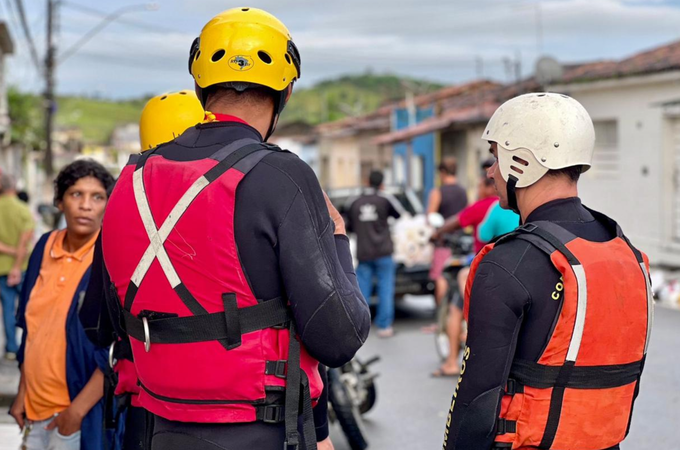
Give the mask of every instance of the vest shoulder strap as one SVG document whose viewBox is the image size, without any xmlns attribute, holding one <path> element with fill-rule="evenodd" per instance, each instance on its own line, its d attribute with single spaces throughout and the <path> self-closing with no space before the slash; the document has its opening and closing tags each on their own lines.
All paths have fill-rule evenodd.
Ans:
<svg viewBox="0 0 680 450">
<path fill-rule="evenodd" d="M 558 251 L 563 254 L 571 265 L 580 265 L 579 261 L 573 253 L 567 248 L 567 244 L 578 238 L 575 235 L 557 224 L 546 221 L 529 222 L 519 227 L 514 231 L 502 237 L 497 241 L 496 246 L 514 239 L 520 239 L 530 243 L 540 250 L 550 255 L 556 251 Z"/>
</svg>

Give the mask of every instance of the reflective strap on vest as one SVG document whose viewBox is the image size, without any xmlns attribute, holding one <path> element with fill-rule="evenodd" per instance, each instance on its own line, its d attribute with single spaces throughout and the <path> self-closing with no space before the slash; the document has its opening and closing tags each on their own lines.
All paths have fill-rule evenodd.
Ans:
<svg viewBox="0 0 680 450">
<path fill-rule="evenodd" d="M 198 195 L 209 185 L 241 160 L 250 154 L 269 149 L 264 144 L 247 140 L 242 140 L 228 145 L 234 150 L 228 153 L 223 153 L 224 158 L 191 185 L 171 211 L 159 229 L 157 229 L 150 207 L 143 180 L 143 173 L 144 167 L 152 153 L 143 155 L 138 162 L 136 169 L 133 175 L 133 187 L 136 204 L 150 242 L 140 261 L 134 271 L 126 295 L 124 306 L 126 310 L 130 311 L 137 291 L 154 260 L 158 259 L 163 272 L 174 290 L 178 291 L 182 300 L 193 314 L 203 314 L 207 312 L 186 289 L 182 289 L 182 283 L 164 247 L 165 242 L 177 223 Z M 242 141 L 250 142 L 244 146 Z"/>
<path fill-rule="evenodd" d="M 640 262 L 640 266 L 644 275 L 646 283 L 647 296 L 648 316 L 647 332 L 644 352 L 645 356 L 647 353 L 652 331 L 654 319 L 654 308 L 653 289 L 652 289 L 650 276 L 645 263 L 644 260 Z"/>
</svg>

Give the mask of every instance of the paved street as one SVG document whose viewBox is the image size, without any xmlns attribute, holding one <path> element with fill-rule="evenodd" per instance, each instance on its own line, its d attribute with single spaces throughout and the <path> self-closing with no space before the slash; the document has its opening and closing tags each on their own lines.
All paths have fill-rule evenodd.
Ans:
<svg viewBox="0 0 680 450">
<path fill-rule="evenodd" d="M 445 413 L 448 409 L 456 380 L 448 379 L 431 379 L 429 374 L 437 365 L 432 336 L 420 333 L 420 326 L 429 323 L 414 300 L 407 311 L 412 315 L 398 320 L 397 328 L 399 332 L 392 340 L 381 340 L 372 336 L 359 354 L 366 358 L 379 353 L 383 359 L 373 367 L 382 374 L 378 380 L 378 403 L 374 410 L 367 414 L 365 423 L 371 450 L 436 450 L 441 448 L 444 433 Z M 658 450 L 679 448 L 680 436 L 680 311 L 657 308 L 655 324 L 640 395 L 636 405 L 631 433 L 622 446 L 622 450 Z M 332 435 L 336 450 L 349 450 L 339 427 L 334 425 Z M 418 299 L 419 304 L 428 304 L 426 299 Z"/>
<path fill-rule="evenodd" d="M 378 391 L 378 402 L 374 410 L 367 414 L 365 424 L 371 450 L 435 450 L 441 448 L 446 413 L 456 381 L 451 379 L 433 379 L 428 375 L 437 365 L 432 336 L 420 333 L 420 327 L 430 322 L 428 306 L 432 303 L 426 298 L 413 298 L 399 310 L 397 325 L 398 334 L 392 339 L 384 340 L 371 337 L 359 355 L 365 358 L 378 354 L 383 360 L 373 366 L 381 374 L 377 381 Z M 654 450 L 677 449 L 680 436 L 680 311 L 656 308 L 656 323 L 640 396 L 636 405 L 635 416 L 630 436 L 623 446 L 623 450 Z M 0 450 L 17 450 L 19 438 L 16 426 L 8 423 L 9 416 L 0 415 Z M 332 435 L 336 450 L 350 450 L 337 425 L 332 425 Z"/>
</svg>

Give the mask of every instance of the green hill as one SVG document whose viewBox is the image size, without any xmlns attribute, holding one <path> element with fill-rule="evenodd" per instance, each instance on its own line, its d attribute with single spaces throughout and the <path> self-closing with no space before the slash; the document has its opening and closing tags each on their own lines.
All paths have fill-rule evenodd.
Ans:
<svg viewBox="0 0 680 450">
<path fill-rule="evenodd" d="M 57 127 L 69 127 L 73 126 L 81 128 L 84 140 L 88 143 L 102 144 L 107 143 L 115 127 L 132 122 L 138 122 L 147 98 L 129 101 L 113 101 L 80 97 L 58 97 L 58 107 L 56 117 Z"/>
<path fill-rule="evenodd" d="M 390 75 L 376 75 L 368 73 L 360 75 L 350 75 L 320 82 L 310 88 L 296 89 L 281 118 L 281 123 L 302 121 L 313 125 L 346 117 L 371 113 L 387 101 L 403 99 L 407 87 L 418 95 L 441 88 L 442 85 Z M 82 130 L 85 143 L 104 144 L 108 143 L 112 132 L 118 125 L 139 121 L 141 110 L 149 97 L 126 101 L 116 101 L 84 97 L 62 96 L 57 99 L 56 123 L 58 127 L 78 127 Z M 10 97 L 10 114 L 16 122 L 32 129 L 26 132 L 26 136 L 42 136 L 41 102 L 38 97 L 12 89 Z M 29 140 L 22 135 L 23 140 Z"/>
<path fill-rule="evenodd" d="M 313 125 L 328 121 L 338 120 L 351 115 L 355 116 L 369 113 L 374 111 L 387 101 L 403 99 L 406 91 L 405 83 L 418 95 L 440 89 L 442 85 L 390 75 L 380 75 L 364 74 L 344 76 L 333 80 L 323 81 L 310 88 L 295 90 L 293 95 L 282 115 L 281 122 L 302 121 Z"/>
</svg>

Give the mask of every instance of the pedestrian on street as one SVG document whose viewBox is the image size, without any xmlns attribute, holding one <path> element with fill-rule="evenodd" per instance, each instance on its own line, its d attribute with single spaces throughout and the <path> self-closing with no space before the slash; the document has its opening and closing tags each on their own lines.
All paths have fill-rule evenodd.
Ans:
<svg viewBox="0 0 680 450">
<path fill-rule="evenodd" d="M 446 157 L 439 166 L 439 170 L 441 186 L 432 190 L 428 200 L 428 217 L 434 213 L 438 213 L 446 220 L 453 217 L 466 207 L 468 203 L 467 192 L 457 181 L 457 160 L 453 157 Z M 429 278 L 435 282 L 435 297 L 436 305 L 439 305 L 446 295 L 449 289 L 448 281 L 443 275 L 445 265 L 452 255 L 452 249 L 439 238 L 435 244 Z M 432 332 L 436 331 L 436 325 L 433 326 Z"/>
<path fill-rule="evenodd" d="M 106 290 L 107 302 L 120 336 L 128 336 L 140 385 L 139 404 L 154 415 L 153 450 L 198 449 L 244 450 L 278 448 L 332 449 L 326 423 L 315 426 L 313 405 L 324 407 L 322 374 L 318 362 L 335 368 L 350 361 L 367 337 L 370 328 L 369 311 L 358 287 L 342 218 L 323 193 L 313 171 L 295 155 L 267 143 L 300 75 L 300 56 L 286 27 L 275 17 L 259 9 L 246 7 L 227 10 L 208 22 L 190 49 L 189 67 L 208 122 L 186 130 L 179 138 L 150 150 L 124 168 L 109 202 L 102 230 L 103 272 L 115 288 Z"/>
<path fill-rule="evenodd" d="M 369 176 L 368 186 L 359 197 L 350 201 L 347 208 L 348 212 L 348 229 L 357 235 L 357 257 L 358 261 L 357 274 L 359 285 L 364 298 L 370 302 L 375 285 L 378 299 L 376 322 L 379 337 L 387 338 L 393 336 L 395 276 L 395 264 L 393 258 L 394 248 L 388 218 L 398 219 L 404 213 L 404 209 L 395 197 L 382 192 L 384 175 L 379 171 L 372 171 Z"/>
<path fill-rule="evenodd" d="M 28 265 L 28 259 L 29 247 L 33 237 L 35 222 L 28 206 L 17 197 L 15 181 L 13 177 L 4 171 L 0 171 L 0 297 L 2 305 L 3 323 L 5 334 L 5 359 L 14 360 L 19 349 L 16 336 L 16 306 L 24 273 Z"/>
<path fill-rule="evenodd" d="M 105 302 L 105 293 L 111 282 L 104 282 L 101 233 L 95 244 L 91 278 L 79 315 L 82 324 L 90 340 L 98 346 L 106 348 L 113 346 L 110 354 L 109 365 L 105 372 L 105 411 L 106 425 L 116 430 L 116 448 L 123 450 L 150 450 L 153 431 L 153 414 L 141 407 L 138 397 L 140 389 L 128 337 L 117 333 Z M 140 122 L 140 145 L 143 153 L 179 136 L 186 130 L 202 122 L 205 115 L 203 108 L 194 91 L 183 90 L 178 92 L 168 93 L 156 96 L 149 100 L 142 111 Z M 131 157 L 131 161 L 137 160 L 141 155 L 136 154 Z"/>
<path fill-rule="evenodd" d="M 463 209 L 459 214 L 446 221 L 444 225 L 435 232 L 432 239 L 436 241 L 446 234 L 463 228 L 472 227 L 473 231 L 475 254 L 482 249 L 484 244 L 480 240 L 477 232 L 480 225 L 485 221 L 490 209 L 498 200 L 492 180 L 486 177 L 483 173 L 478 183 L 477 201 Z M 448 357 L 436 371 L 431 374 L 435 377 L 458 377 L 460 373 L 459 356 L 460 342 L 464 341 L 463 330 L 463 295 L 451 296 L 454 301 L 450 304 L 446 327 L 451 350 Z M 464 290 L 465 282 L 470 268 L 464 267 L 457 274 L 458 289 Z"/>
<path fill-rule="evenodd" d="M 23 430 L 23 450 L 103 450 L 103 375 L 107 362 L 106 350 L 97 347 L 88 340 L 77 314 L 89 282 L 94 243 L 99 233 L 107 199 L 107 190 L 113 183 L 113 177 L 99 164 L 90 160 L 78 160 L 62 169 L 55 180 L 55 204 L 66 218 L 67 228 L 50 232 L 41 237 L 31 255 L 22 290 L 18 314 L 18 324 L 24 331 L 18 357 L 21 375 L 18 394 L 9 412 Z"/>
<path fill-rule="evenodd" d="M 579 175 L 590 168 L 595 140 L 594 126 L 588 112 L 576 100 L 560 94 L 534 93 L 510 99 L 495 112 L 483 133 L 497 162 L 487 171 L 498 192 L 501 206 L 520 214 L 522 226 L 481 251 L 472 264 L 466 289 L 465 310 L 469 328 L 463 367 L 448 415 L 443 446 L 445 450 L 532 449 L 617 449 L 628 433 L 651 332 L 653 307 L 648 258 L 633 246 L 613 219 L 584 206 L 578 196 Z"/>
</svg>

